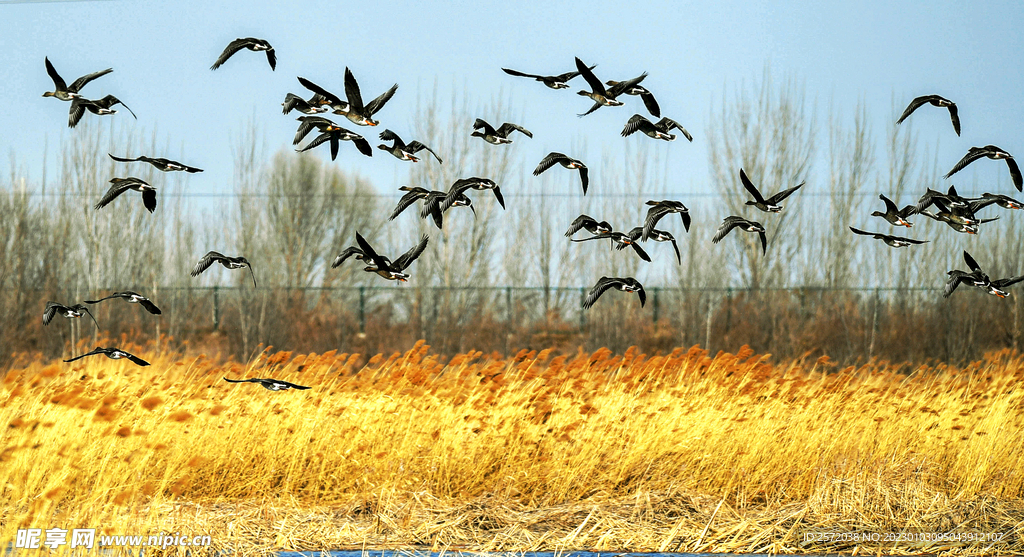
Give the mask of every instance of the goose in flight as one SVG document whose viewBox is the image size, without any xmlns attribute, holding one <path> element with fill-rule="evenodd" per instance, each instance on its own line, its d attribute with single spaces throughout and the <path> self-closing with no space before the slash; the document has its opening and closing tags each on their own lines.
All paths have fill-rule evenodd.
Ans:
<svg viewBox="0 0 1024 557">
<path fill-rule="evenodd" d="M 69 110 L 69 128 L 75 128 L 82 118 L 86 110 L 97 115 L 107 115 L 118 113 L 110 107 L 119 104 L 129 111 L 136 120 L 138 118 L 130 108 L 113 95 L 108 95 L 98 100 L 90 100 L 80 96 L 76 96 L 72 99 L 71 106 Z"/>
<path fill-rule="evenodd" d="M 900 124 L 916 110 L 925 104 L 930 104 L 937 107 L 945 107 L 948 109 L 954 130 L 959 137 L 961 133 L 961 127 L 956 104 L 949 100 L 937 95 L 926 95 L 914 99 L 905 110 L 896 123 Z"/>
<path fill-rule="evenodd" d="M 410 275 L 404 271 L 424 252 L 428 242 L 428 237 L 423 235 L 420 242 L 408 251 L 393 261 L 378 254 L 357 231 L 356 236 L 357 244 L 365 255 L 371 262 L 364 270 L 368 272 L 373 272 L 386 279 L 406 282 Z"/>
<path fill-rule="evenodd" d="M 107 348 L 97 347 L 85 354 L 63 361 L 67 363 L 75 361 L 88 356 L 102 354 L 111 359 L 127 359 L 139 366 L 149 366 L 150 364 L 144 360 L 134 355 L 122 350 L 115 348 Z"/>
<path fill-rule="evenodd" d="M 531 139 L 533 136 L 532 132 L 516 124 L 506 122 L 496 129 L 484 120 L 477 118 L 472 125 L 474 130 L 471 134 L 472 137 L 480 137 L 489 143 L 497 145 L 504 144 L 508 144 L 514 142 L 507 137 L 514 131 L 519 131 Z"/>
<path fill-rule="evenodd" d="M 1013 184 L 1019 192 L 1024 188 L 1024 178 L 1015 160 L 1011 154 L 1004 150 L 993 145 L 988 145 L 984 147 L 971 147 L 968 152 L 943 178 L 948 178 L 971 163 L 977 160 L 985 157 L 997 160 L 1001 159 L 1006 161 Z"/>
<path fill-rule="evenodd" d="M 353 257 L 357 260 L 360 260 L 368 263 L 371 260 L 364 254 L 362 250 L 355 246 L 350 246 L 342 251 L 334 260 L 332 263 L 331 268 L 336 268 L 345 262 L 348 258 Z"/>
<path fill-rule="evenodd" d="M 969 209 L 972 213 L 989 205 L 994 204 L 1007 209 L 1024 209 L 1024 204 L 1008 196 L 1000 194 L 983 193 L 981 197 L 968 200 Z"/>
<path fill-rule="evenodd" d="M 359 151 L 366 156 L 372 156 L 373 152 L 372 148 L 366 139 L 362 136 L 354 132 L 336 126 L 328 130 L 323 132 L 304 147 L 300 149 L 296 149 L 297 152 L 303 152 L 314 148 L 326 142 L 330 142 L 331 160 L 335 160 L 339 151 L 341 141 L 352 141 Z"/>
<path fill-rule="evenodd" d="M 266 389 L 272 391 L 277 391 L 293 389 L 298 390 L 305 390 L 311 388 L 282 380 L 266 378 L 254 378 L 239 380 L 233 380 L 225 377 L 224 380 L 231 383 L 255 383 L 260 385 Z"/>
<path fill-rule="evenodd" d="M 181 171 L 192 173 L 204 172 L 202 169 L 191 167 L 179 162 L 164 158 L 153 158 L 145 156 L 141 156 L 134 158 L 126 158 L 118 157 L 108 153 L 108 156 L 115 161 L 120 162 L 145 162 L 150 164 L 162 172 Z"/>
<path fill-rule="evenodd" d="M 643 227 L 643 234 L 642 238 L 645 242 L 652 232 L 655 226 L 660 219 L 666 215 L 673 213 L 679 213 L 686 232 L 688 232 L 690 227 L 691 219 L 687 208 L 679 201 L 668 200 L 656 201 L 650 200 L 645 203 L 652 208 L 648 210 Z"/>
<path fill-rule="evenodd" d="M 871 216 L 881 217 L 894 226 L 900 226 L 911 227 L 914 225 L 906 219 L 911 215 L 917 212 L 915 206 L 911 205 L 907 205 L 902 209 L 897 208 L 894 202 L 883 194 L 879 194 L 879 198 L 884 202 L 886 208 L 886 212 L 875 211 L 871 213 Z"/>
<path fill-rule="evenodd" d="M 44 92 L 42 97 L 53 97 L 63 101 L 70 101 L 79 96 L 79 91 L 92 80 L 112 72 L 112 68 L 110 68 L 77 78 L 69 87 L 55 69 L 46 56 L 44 59 L 47 72 L 54 83 L 54 91 L 50 92 Z"/>
<path fill-rule="evenodd" d="M 234 54 L 244 48 L 254 52 L 265 51 L 270 67 L 275 71 L 277 62 L 275 50 L 268 41 L 261 39 L 249 37 L 251 38 L 239 38 L 230 42 L 215 62 L 209 69 L 216 70 Z"/>
<path fill-rule="evenodd" d="M 88 304 L 96 304 L 103 301 L 114 298 L 119 298 L 131 303 L 138 303 L 148 312 L 155 315 L 160 315 L 162 312 L 154 303 L 144 296 L 132 291 L 124 291 L 122 292 L 115 292 L 108 296 L 95 300 L 84 300 Z"/>
<path fill-rule="evenodd" d="M 635 227 L 627 234 L 634 243 L 638 240 L 651 240 L 659 242 L 671 242 L 677 257 L 677 261 L 681 266 L 681 254 L 674 236 L 670 232 L 654 229 L 650 230 L 646 239 L 642 238 L 645 228 L 643 227 Z"/>
<path fill-rule="evenodd" d="M 642 284 L 633 277 L 619 278 L 615 278 L 603 276 L 596 284 L 585 299 L 582 305 L 583 309 L 590 309 L 601 295 L 606 291 L 613 288 L 629 293 L 633 291 L 637 293 L 642 307 L 644 307 L 646 300 L 646 294 Z"/>
<path fill-rule="evenodd" d="M 623 102 L 615 99 L 626 91 L 631 90 L 647 77 L 646 73 L 627 81 L 619 82 L 607 89 L 604 85 L 584 63 L 577 56 L 575 60 L 578 70 L 587 82 L 591 89 L 590 91 L 582 90 L 578 91 L 579 95 L 591 98 L 595 103 L 587 112 L 577 115 L 581 117 L 589 114 L 604 106 L 622 106 Z"/>
<path fill-rule="evenodd" d="M 882 240 L 885 244 L 896 248 L 925 243 L 928 241 L 915 240 L 908 238 L 884 234 L 880 233 L 868 232 L 850 226 L 850 230 L 856 234 L 870 236 L 876 239 Z"/>
<path fill-rule="evenodd" d="M 348 105 L 348 109 L 343 115 L 356 125 L 375 126 L 380 122 L 371 118 L 396 94 L 398 85 L 394 84 L 391 88 L 364 106 L 358 84 L 350 70 L 346 66 L 344 83 Z"/>
<path fill-rule="evenodd" d="M 532 78 L 548 87 L 552 89 L 562 89 L 570 87 L 567 82 L 580 74 L 580 71 L 573 71 L 553 76 L 544 76 L 524 73 L 516 70 L 506 68 L 502 68 L 502 71 L 509 75 L 520 77 Z M 590 66 L 591 69 L 597 66 Z"/>
<path fill-rule="evenodd" d="M 420 151 L 425 150 L 435 157 L 439 163 L 444 164 L 434 151 L 419 141 L 413 141 L 407 144 L 396 134 L 388 129 L 386 129 L 378 135 L 382 141 L 394 141 L 393 145 L 389 147 L 383 144 L 379 145 L 378 149 L 386 151 L 390 153 L 398 159 L 416 162 L 421 160 L 414 155 Z"/>
<path fill-rule="evenodd" d="M 210 251 L 200 259 L 191 272 L 191 276 L 195 277 L 207 270 L 214 262 L 219 263 L 229 269 L 236 269 L 246 267 L 249 269 L 254 284 L 254 288 L 257 287 L 256 281 L 250 262 L 244 257 L 229 257 L 214 251 Z"/>
<path fill-rule="evenodd" d="M 779 203 L 803 186 L 805 182 L 802 182 L 796 186 L 777 193 L 766 199 L 762 197 L 760 193 L 741 168 L 740 173 L 741 181 L 744 187 L 751 195 L 755 199 L 752 201 L 747 201 L 745 205 L 751 205 L 765 212 L 779 212 L 784 208 Z"/>
<path fill-rule="evenodd" d="M 599 222 L 587 215 L 582 214 L 573 221 L 565 234 L 565 237 L 570 237 L 581 229 L 585 229 L 593 235 L 611 233 L 613 230 L 612 226 L 606 221 Z M 635 241 L 631 233 L 630 236 Z"/>
<path fill-rule="evenodd" d="M 582 161 L 572 158 L 564 154 L 556 152 L 551 152 L 541 161 L 533 172 L 533 176 L 537 176 L 553 166 L 557 163 L 568 169 L 578 169 L 581 181 L 583 193 L 586 195 L 589 183 L 588 169 Z"/>
<path fill-rule="evenodd" d="M 285 99 L 282 105 L 283 114 L 287 114 L 293 110 L 297 110 L 308 115 L 312 115 L 327 112 L 330 108 L 322 95 L 314 93 L 312 97 L 307 100 L 293 93 L 287 93 Z"/>
<path fill-rule="evenodd" d="M 639 96 L 650 114 L 656 118 L 661 118 L 660 108 L 655 98 L 651 92 L 642 86 L 635 84 L 630 87 L 622 91 L 623 94 Z M 619 86 L 621 82 L 612 80 L 608 80 L 604 84 L 610 87 L 614 87 Z"/>
<path fill-rule="evenodd" d="M 407 208 L 417 201 L 424 200 L 424 205 L 420 214 L 421 219 L 431 216 L 438 229 L 442 228 L 443 219 L 442 214 L 445 209 L 442 205 L 442 201 L 449 195 L 441 191 L 433 191 L 417 186 L 403 186 L 398 189 L 407 192 L 400 199 L 396 207 L 388 219 L 390 221 L 395 219 Z M 457 202 L 461 205 L 466 205 L 469 198 L 453 200 L 453 205 Z"/>
<path fill-rule="evenodd" d="M 472 178 L 459 179 L 450 186 L 447 196 L 441 203 L 441 210 L 446 211 L 458 201 L 460 201 L 464 198 L 469 199 L 464 195 L 467 190 L 471 189 L 480 191 L 485 190 L 490 190 L 501 207 L 505 211 L 505 203 L 499 186 L 492 180 L 487 178 L 471 177 Z"/>
<path fill-rule="evenodd" d="M 954 185 L 951 185 L 946 194 L 926 187 L 926 193 L 922 195 L 914 209 L 913 213 L 923 213 L 925 209 L 937 203 L 941 203 L 946 207 L 959 210 L 968 208 L 969 204 L 966 199 L 958 195 Z"/>
<path fill-rule="evenodd" d="M 672 129 L 677 129 L 688 141 L 692 142 L 693 138 L 691 134 L 675 121 L 666 117 L 662 118 L 655 123 L 653 123 L 645 117 L 639 114 L 634 114 L 627 122 L 621 134 L 622 137 L 626 137 L 638 131 L 654 139 L 660 139 L 666 141 L 674 141 L 677 135 L 670 133 Z"/>
<path fill-rule="evenodd" d="M 55 315 L 59 314 L 67 319 L 79 318 L 84 314 L 88 314 L 98 328 L 98 323 L 87 307 L 82 304 L 78 304 L 71 306 L 67 306 L 51 301 L 47 301 L 42 318 L 43 325 L 48 325 Z"/>
<path fill-rule="evenodd" d="M 329 109 L 335 114 L 341 115 L 349 112 L 350 106 L 348 102 L 305 78 L 300 76 L 296 77 L 302 86 L 315 93 L 311 100 L 315 99 L 319 104 L 323 105 Z"/>
<path fill-rule="evenodd" d="M 963 256 L 965 262 L 972 271 L 968 273 L 960 270 L 947 271 L 948 278 L 943 294 L 943 297 L 949 297 L 961 283 L 987 289 L 991 283 L 989 276 L 984 272 L 980 266 L 968 252 L 964 249 Z"/>
<path fill-rule="evenodd" d="M 602 239 L 610 239 L 613 247 L 617 250 L 621 250 L 627 247 L 631 247 L 640 258 L 647 262 L 651 262 L 650 256 L 646 252 L 629 234 L 616 231 L 602 232 L 586 238 L 579 239 L 569 238 L 573 242 L 581 242 Z"/>
<path fill-rule="evenodd" d="M 98 210 L 107 205 L 123 193 L 129 190 L 137 191 L 141 192 L 143 204 L 148 211 L 154 213 L 157 204 L 155 187 L 140 179 L 135 177 L 119 178 L 114 177 L 110 181 L 111 185 L 100 201 L 95 204 L 94 209 Z"/>
<path fill-rule="evenodd" d="M 766 254 L 767 241 L 764 226 L 758 222 L 748 220 L 738 216 L 729 216 L 724 219 L 723 223 L 718 230 L 712 240 L 713 243 L 718 243 L 735 228 L 739 227 L 741 229 L 748 232 L 756 232 L 759 236 L 763 251 L 763 254 Z"/>
</svg>

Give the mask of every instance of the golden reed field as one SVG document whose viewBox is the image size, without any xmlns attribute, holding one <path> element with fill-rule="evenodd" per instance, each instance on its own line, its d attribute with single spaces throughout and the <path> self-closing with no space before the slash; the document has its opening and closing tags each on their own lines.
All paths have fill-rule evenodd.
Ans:
<svg viewBox="0 0 1024 557">
<path fill-rule="evenodd" d="M 247 556 L 284 549 L 409 548 L 500 550 L 703 551 L 988 554 L 1021 553 L 1024 485 L 1024 358 L 1012 352 L 993 353 L 965 368 L 877 363 L 841 369 L 824 358 L 776 363 L 747 349 L 712 356 L 697 347 L 653 357 L 641 354 L 522 352 L 509 360 L 472 351 L 441 362 L 421 341 L 406 353 L 371 357 L 333 353 L 300 355 L 265 350 L 249 364 L 122 346 L 153 363 L 149 368 L 99 356 L 68 363 L 24 359 L 0 381 L 0 541 L 7 545 L 21 528 L 96 528 L 98 534 L 124 535 L 169 532 L 211 536 L 213 550 L 228 549 Z M 273 377 L 311 386 L 311 390 L 270 392 L 255 384 L 228 384 L 223 378 Z M 921 539 L 932 532 L 1002 533 L 996 541 Z M 893 540 L 901 532 L 920 536 Z"/>
</svg>

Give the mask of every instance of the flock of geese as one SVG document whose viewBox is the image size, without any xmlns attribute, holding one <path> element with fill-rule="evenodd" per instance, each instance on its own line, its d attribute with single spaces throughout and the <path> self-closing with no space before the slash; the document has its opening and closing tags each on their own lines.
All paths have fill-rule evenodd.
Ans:
<svg viewBox="0 0 1024 557">
<path fill-rule="evenodd" d="M 303 77 L 297 77 L 299 84 L 312 94 L 307 98 L 290 92 L 284 97 L 283 114 L 300 111 L 299 125 L 292 142 L 296 147 L 315 129 L 319 134 L 296 151 L 303 152 L 328 143 L 333 161 L 337 158 L 342 141 L 350 141 L 362 155 L 373 156 L 373 149 L 364 137 L 321 115 L 329 112 L 359 126 L 378 126 L 374 118 L 399 89 L 397 83 L 366 104 L 354 75 L 347 66 L 344 73 L 344 98 Z M 533 79 L 554 90 L 570 88 L 569 81 L 581 75 L 589 88 L 577 92 L 595 102 L 581 117 L 604 107 L 624 106 L 623 96 L 638 96 L 655 122 L 638 113 L 628 119 L 621 133 L 624 138 L 639 132 L 655 140 L 674 141 L 679 134 L 692 143 L 694 137 L 675 120 L 661 116 L 661 109 L 653 94 L 641 84 L 648 73 L 623 81 L 600 81 L 593 72 L 595 67 L 575 58 L 575 70 L 556 75 L 530 74 L 502 67 L 507 75 Z M 951 185 L 946 193 L 928 189 L 916 204 L 900 208 L 884 195 L 880 195 L 886 210 L 871 213 L 895 226 L 911 227 L 910 216 L 921 214 L 947 224 L 959 233 L 976 234 L 980 225 L 999 218 L 978 218 L 975 213 L 991 204 L 1010 209 L 1024 209 L 1024 204 L 1005 195 L 985 193 L 980 198 L 963 198 Z M 639 242 L 671 242 L 680 265 L 681 257 L 676 239 L 670 231 L 654 228 L 667 215 L 679 213 L 684 232 L 689 232 L 691 221 L 688 208 L 679 200 L 649 200 L 645 221 L 627 232 L 615 230 L 611 224 L 583 214 L 574 220 L 565 234 L 572 242 L 608 239 L 615 250 L 631 249 L 642 261 L 652 261 Z M 469 192 L 489 190 L 503 210 L 506 205 L 498 184 L 487 177 L 457 179 L 446 191 L 406 186 L 398 188 L 405 193 L 387 220 L 391 221 L 416 202 L 422 202 L 419 218 L 429 218 L 442 230 L 445 212 L 454 207 L 467 207 L 476 214 Z M 393 259 L 381 254 L 357 230 L 354 245 L 343 250 L 330 265 L 334 269 L 350 258 L 364 262 L 364 270 L 386 279 L 406 282 L 410 277 L 409 268 L 424 251 L 430 239 L 425 234 L 415 246 Z M 68 126 L 74 128 L 88 111 L 98 116 L 115 114 L 117 104 L 137 116 L 113 94 L 92 101 L 81 95 L 82 87 L 114 70 L 110 68 L 86 75 L 67 85 L 46 57 L 45 66 L 55 89 L 42 95 L 70 102 Z M 982 288 L 996 296 L 1007 297 L 1005 288 L 1024 279 L 1020 276 L 992 281 L 965 250 L 964 258 L 971 271 L 949 270 L 944 296 L 948 296 L 961 284 Z M 109 190 L 94 206 L 98 211 L 129 190 L 140 192 L 145 209 L 154 213 L 157 203 L 157 188 L 134 176 L 111 178 Z M 783 211 L 782 202 L 805 186 L 803 182 L 765 197 L 743 169 L 738 170 L 741 183 L 751 197 L 745 204 L 769 215 Z M 378 138 L 390 143 L 377 146 L 402 161 L 419 162 L 426 150 L 440 165 L 444 162 L 434 150 L 417 140 L 406 142 L 395 132 L 385 128 Z M 530 139 L 534 134 L 520 124 L 505 122 L 496 127 L 477 117 L 469 134 L 495 146 L 511 144 L 517 134 Z M 973 148 L 946 174 L 945 179 L 981 158 L 1004 160 L 1016 190 L 1022 191 L 1022 177 L 1014 158 L 1005 150 L 991 145 Z M 588 310 L 606 291 L 613 289 L 637 294 L 642 307 L 647 299 L 643 285 L 633 277 L 601 277 L 581 305 Z M 764 256 L 768 247 L 765 225 L 742 215 L 726 216 L 711 241 L 717 244 L 736 229 L 758 235 Z M 229 43 L 210 69 L 215 71 L 242 49 L 265 53 L 272 71 L 276 68 L 276 50 L 264 39 L 240 38 Z M 542 159 L 532 173 L 537 176 L 557 165 L 578 172 L 583 196 L 588 193 L 589 175 L 585 162 L 559 152 L 551 152 Z M 209 250 L 191 270 L 193 278 L 217 263 L 229 269 L 247 268 L 256 288 L 256 278 L 249 260 Z M 935 94 L 914 99 L 896 123 L 901 123 L 925 104 L 948 109 L 955 133 L 960 136 L 960 121 L 956 103 Z M 146 162 L 161 171 L 203 172 L 198 168 L 168 159 L 143 156 L 123 157 L 107 154 L 118 163 Z M 66 318 L 94 317 L 84 304 L 65 305 L 50 301 L 43 312 L 44 326 L 58 314 Z M 147 297 L 127 290 L 85 303 L 94 304 L 113 298 L 139 304 L 150 313 L 160 315 L 160 311 Z M 854 234 L 870 236 L 896 248 L 927 242 L 914 239 L 850 227 Z M 141 366 L 147 362 L 117 348 L 98 348 L 66 362 L 100 353 L 114 359 L 125 358 Z M 226 380 L 230 382 L 255 382 L 271 390 L 308 388 L 286 382 L 268 379 Z M 586 238 L 573 237 L 582 230 L 591 234 Z"/>
</svg>

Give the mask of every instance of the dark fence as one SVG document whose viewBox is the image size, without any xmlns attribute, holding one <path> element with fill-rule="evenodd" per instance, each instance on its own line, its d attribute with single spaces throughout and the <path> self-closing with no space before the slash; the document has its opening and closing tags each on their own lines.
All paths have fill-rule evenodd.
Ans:
<svg viewBox="0 0 1024 557">
<path fill-rule="evenodd" d="M 114 299 L 91 307 L 100 327 L 85 319 L 67 321 L 59 317 L 43 328 L 40 317 L 47 298 L 42 292 L 6 294 L 0 330 L 6 358 L 17 352 L 41 352 L 49 357 L 67 354 L 72 339 L 140 344 L 155 342 L 161 347 L 193 349 L 244 359 L 269 345 L 279 349 L 322 352 L 330 349 L 367 355 L 405 350 L 418 339 L 425 339 L 438 354 L 449 355 L 470 350 L 508 354 L 523 349 L 592 350 L 602 346 L 620 352 L 633 345 L 650 354 L 696 345 L 713 350 L 737 351 L 742 345 L 783 358 L 826 355 L 845 363 L 877 357 L 894 361 L 943 361 L 956 363 L 979 357 L 984 351 L 1019 347 L 1021 334 L 1019 298 L 999 299 L 966 286 L 946 300 L 938 289 L 830 288 L 722 289 L 649 288 L 646 307 L 641 308 L 637 296 L 609 289 L 589 311 L 580 307 L 590 288 L 490 287 L 420 287 L 404 286 L 309 288 L 191 287 L 146 289 L 146 293 L 164 312 L 159 316 L 150 315 L 139 306 Z"/>
</svg>

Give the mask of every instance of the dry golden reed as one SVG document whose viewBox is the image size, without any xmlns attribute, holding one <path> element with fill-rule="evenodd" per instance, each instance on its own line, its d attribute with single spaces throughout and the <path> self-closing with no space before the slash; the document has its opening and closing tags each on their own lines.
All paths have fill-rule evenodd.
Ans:
<svg viewBox="0 0 1024 557">
<path fill-rule="evenodd" d="M 816 529 L 882 531 L 901 529 L 1007 531 L 1024 518 L 1024 391 L 1024 359 L 1012 352 L 993 353 L 963 368 L 876 362 L 840 370 L 825 356 L 778 363 L 745 347 L 736 354 L 711 355 L 697 347 L 651 356 L 632 348 L 618 355 L 606 349 L 566 354 L 522 350 L 507 359 L 473 350 L 442 361 L 421 341 L 404 353 L 369 357 L 332 351 L 319 355 L 264 351 L 249 363 L 140 351 L 150 368 L 99 358 L 68 367 L 38 360 L 6 374 L 0 388 L 0 540 L 12 540 L 18 527 L 102 528 L 116 534 L 174 531 L 211 535 L 216 546 L 245 554 L 281 549 L 419 546 L 475 550 L 792 551 L 985 552 L 974 545 L 805 544 L 801 533 Z M 224 378 L 274 377 L 312 387 L 306 391 L 270 392 L 254 384 L 229 384 Z M 1017 538 L 994 548 L 1001 554 L 1024 550 Z"/>
</svg>

